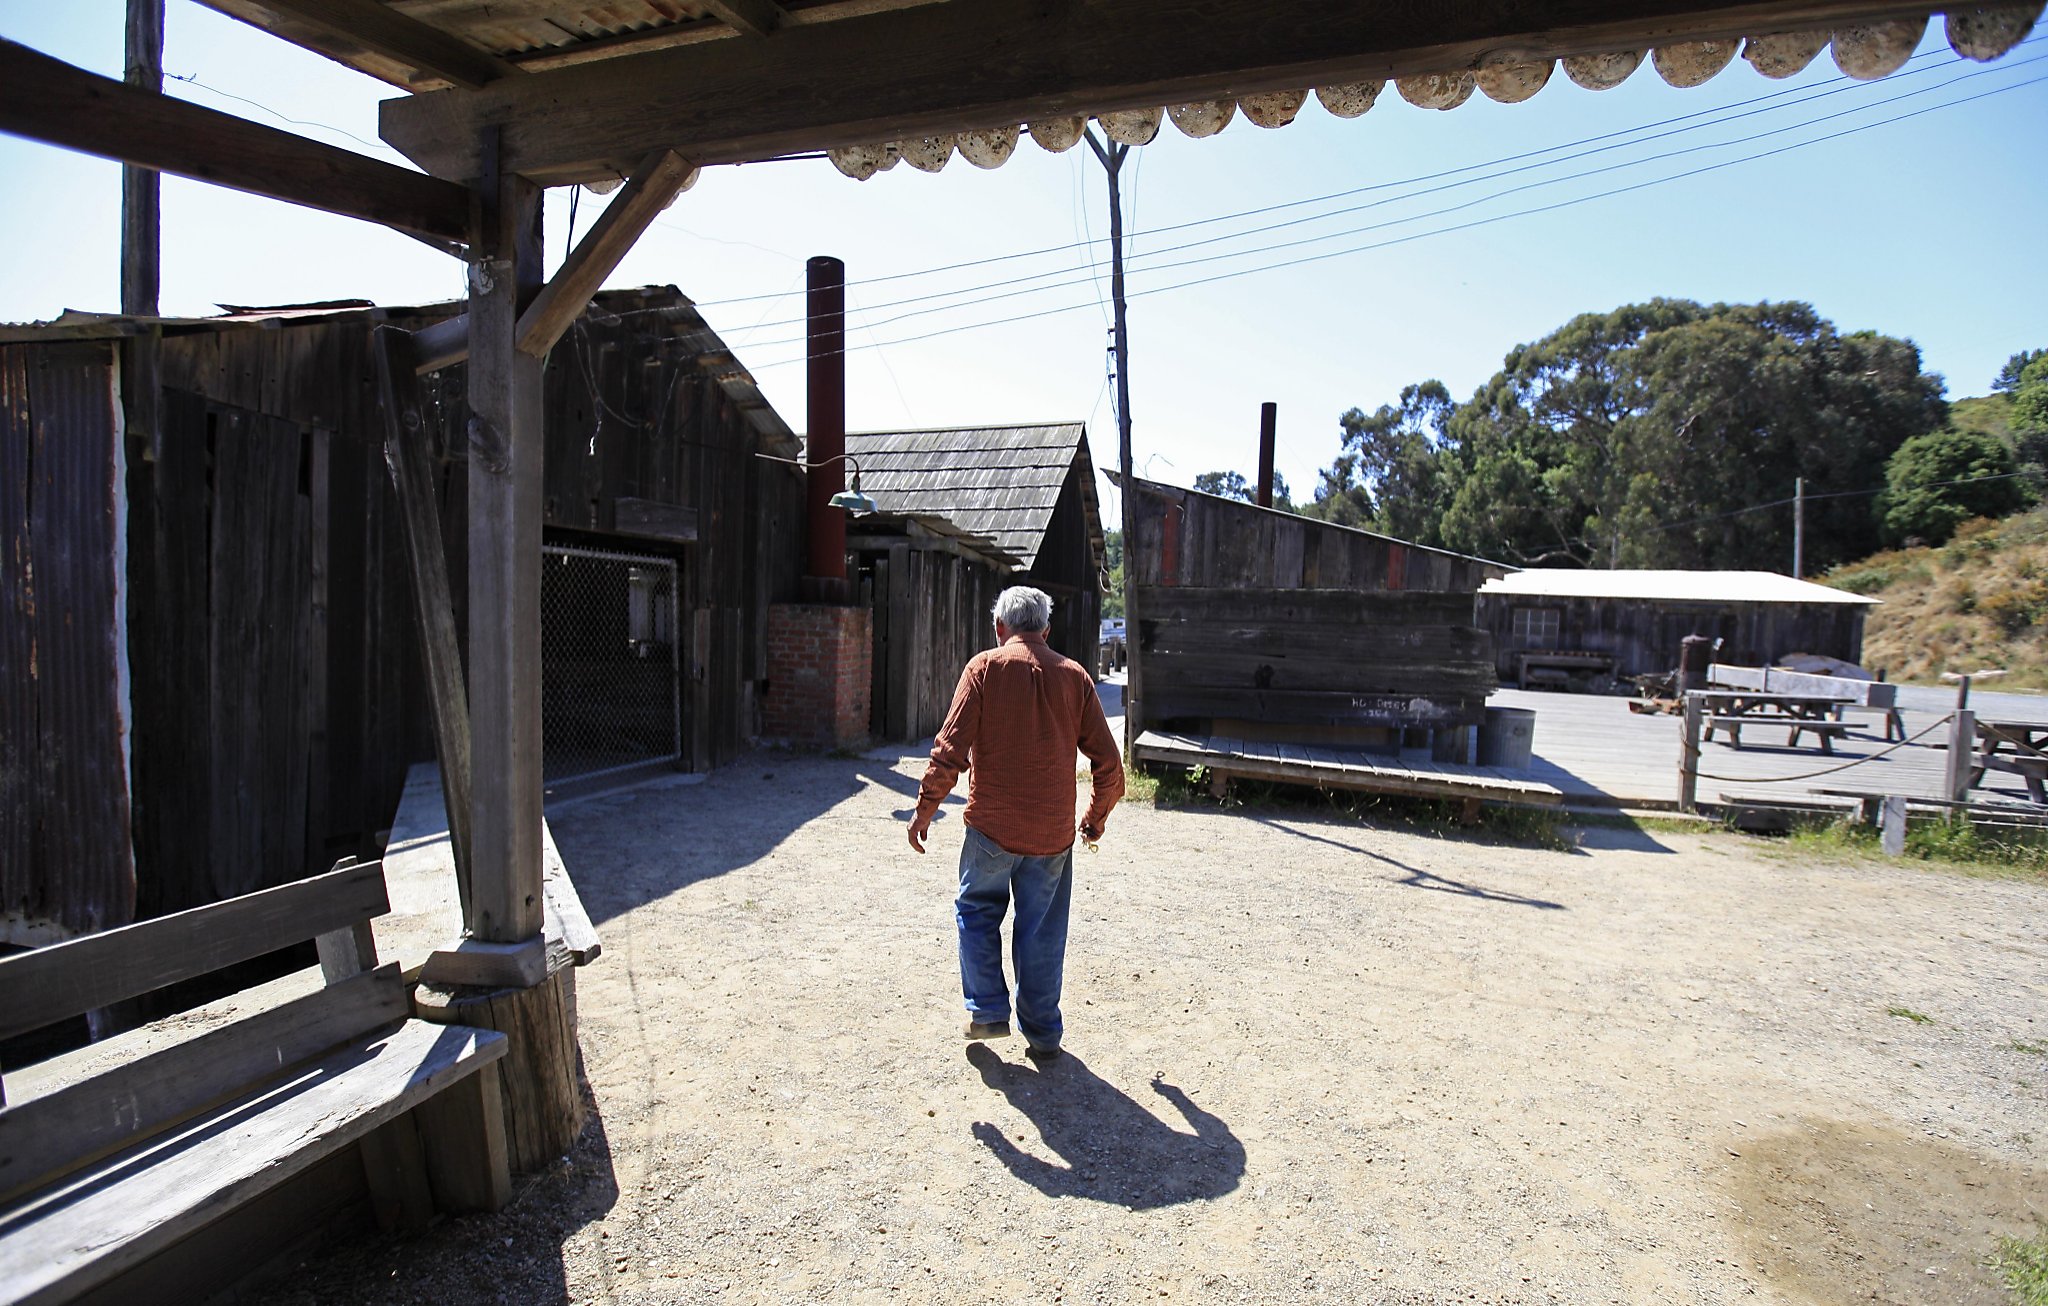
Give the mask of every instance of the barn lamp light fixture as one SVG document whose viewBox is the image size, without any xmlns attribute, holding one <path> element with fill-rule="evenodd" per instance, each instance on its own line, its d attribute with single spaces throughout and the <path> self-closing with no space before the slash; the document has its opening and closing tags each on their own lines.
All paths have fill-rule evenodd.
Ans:
<svg viewBox="0 0 2048 1306">
<path fill-rule="evenodd" d="M 836 461 L 845 461 L 852 472 L 851 488 L 835 493 L 829 500 L 829 505 L 855 514 L 871 514 L 879 511 L 876 500 L 861 491 L 859 467 L 851 454 L 833 455 L 814 465 L 801 459 L 788 458 L 757 452 L 755 456 L 763 459 L 801 467 L 823 466 Z"/>
</svg>

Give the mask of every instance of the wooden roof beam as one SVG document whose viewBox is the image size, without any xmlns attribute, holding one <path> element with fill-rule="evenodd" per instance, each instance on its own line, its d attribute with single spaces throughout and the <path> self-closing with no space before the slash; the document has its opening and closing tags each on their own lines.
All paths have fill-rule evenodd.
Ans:
<svg viewBox="0 0 2048 1306">
<path fill-rule="evenodd" d="M 704 8 L 737 30 L 755 37 L 767 37 L 780 26 L 785 16 L 780 7 L 771 0 L 700 0 Z"/>
<path fill-rule="evenodd" d="M 472 196 L 466 187 L 87 72 L 17 43 L 0 38 L 0 131 L 53 145 L 383 225 L 424 238 L 444 248 L 468 243 Z"/>
<path fill-rule="evenodd" d="M 445 31 L 374 0 L 263 0 L 253 5 L 244 0 L 200 0 L 221 13 L 259 27 L 292 42 L 317 49 L 352 47 L 413 68 L 423 80 L 438 79 L 473 90 L 520 71 L 516 66 Z"/>
<path fill-rule="evenodd" d="M 519 317 L 518 348 L 533 357 L 544 357 L 564 332 L 572 324 L 652 222 L 674 198 L 695 169 L 673 150 L 661 149 L 644 159 L 616 198 L 610 204 L 554 276 Z"/>
<path fill-rule="evenodd" d="M 617 176 L 654 148 L 673 148 L 699 165 L 750 161 L 795 152 L 962 131 L 1053 116 L 1146 107 L 1472 67 L 1487 57 L 1544 58 L 1926 14 L 1930 0 L 1563 0 L 1536 6 L 1517 0 L 1445 0 L 1437 4 L 1332 4 L 1325 0 L 1277 0 L 1205 5 L 1197 22 L 1185 0 L 1121 0 L 1115 4 L 974 0 L 902 9 L 812 26 L 786 24 L 771 41 L 726 40 L 666 49 L 504 79 L 476 92 L 439 91 L 383 103 L 381 135 L 432 174 L 461 180 L 478 175 L 476 143 L 485 124 L 503 125 L 507 167 L 549 186 Z"/>
<path fill-rule="evenodd" d="M 691 166 L 672 151 L 662 150 L 651 154 L 550 281 L 520 316 L 517 335 L 520 351 L 543 358 L 583 312 L 606 279 L 689 177 Z M 470 353 L 470 318 L 466 312 L 413 332 L 410 352 L 417 372 L 423 374 L 467 361 Z"/>
</svg>

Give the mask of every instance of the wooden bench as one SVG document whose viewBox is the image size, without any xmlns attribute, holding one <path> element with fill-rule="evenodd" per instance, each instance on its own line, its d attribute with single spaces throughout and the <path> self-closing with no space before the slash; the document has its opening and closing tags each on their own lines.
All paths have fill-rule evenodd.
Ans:
<svg viewBox="0 0 2048 1306">
<path fill-rule="evenodd" d="M 171 1299 L 146 1262 L 195 1235 L 233 1225 L 232 1215 L 355 1145 L 379 1223 L 418 1228 L 435 1210 L 496 1210 L 510 1198 L 497 1062 L 507 1048 L 504 1034 L 411 1019 L 409 992 L 396 965 L 378 966 L 369 921 L 388 910 L 381 864 L 372 863 L 0 959 L 0 1039 L 9 1038 L 314 938 L 321 958 L 321 981 L 304 980 L 302 995 L 277 1005 L 215 1004 L 216 1022 L 178 1016 L 70 1055 L 76 1074 L 17 1070 L 0 1087 L 0 1299 L 23 1305 L 69 1301 L 94 1290 L 127 1300 Z M 218 1287 L 253 1265 L 209 1266 Z M 277 1230 L 259 1230 L 249 1239 L 266 1254 L 278 1244 Z M 121 1043 L 146 1047 L 139 1055 L 91 1055 Z M 195 1025 L 201 1032 L 177 1039 L 175 1029 Z"/>
<path fill-rule="evenodd" d="M 1987 751 L 1979 753 L 1974 759 L 1971 782 L 1973 788 L 1980 784 L 1985 770 L 1994 770 L 2021 776 L 2026 786 L 2030 799 L 2037 804 L 2048 804 L 2048 775 L 2048 758 L 2024 755 L 1993 754 Z"/>
<path fill-rule="evenodd" d="M 1797 747 L 1801 733 L 1812 733 L 1818 736 L 1822 752 L 1832 754 L 1832 739 L 1851 730 L 1851 722 L 1820 720 L 1783 714 L 1740 714 L 1736 715 L 1714 715 L 1708 718 L 1705 739 L 1710 742 L 1716 729 L 1726 731 L 1730 746 L 1741 749 L 1741 730 L 1746 725 L 1782 726 L 1788 728 L 1787 747 Z"/>
<path fill-rule="evenodd" d="M 1616 665 L 1616 658 L 1610 654 L 1576 650 L 1522 650 L 1514 655 L 1517 688 L 1528 689 L 1540 686 L 1571 687 L 1576 683 L 1590 684 L 1594 679 L 1611 678 Z"/>
</svg>

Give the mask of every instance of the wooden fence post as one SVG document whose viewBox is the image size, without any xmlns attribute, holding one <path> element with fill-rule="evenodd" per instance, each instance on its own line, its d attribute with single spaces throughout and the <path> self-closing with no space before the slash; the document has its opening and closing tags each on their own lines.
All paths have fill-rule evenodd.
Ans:
<svg viewBox="0 0 2048 1306">
<path fill-rule="evenodd" d="M 1967 708 L 1954 712 L 1948 744 L 1946 775 L 1946 796 L 1953 802 L 1965 802 L 1971 786 L 1976 740 L 1975 713 Z"/>
<path fill-rule="evenodd" d="M 1695 692 L 1687 692 L 1684 701 L 1678 799 L 1680 810 L 1689 813 L 1697 813 L 1698 763 L 1703 712 L 1702 702 Z"/>
<path fill-rule="evenodd" d="M 1881 846 L 1885 855 L 1895 857 L 1902 855 L 1905 848 L 1907 799 L 1902 796 L 1888 796 L 1882 799 L 1880 820 Z"/>
</svg>

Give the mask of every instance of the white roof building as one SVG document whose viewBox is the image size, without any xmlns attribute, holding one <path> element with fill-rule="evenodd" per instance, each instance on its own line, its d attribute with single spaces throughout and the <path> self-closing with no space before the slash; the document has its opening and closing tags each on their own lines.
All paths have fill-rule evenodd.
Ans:
<svg viewBox="0 0 2048 1306">
<path fill-rule="evenodd" d="M 1877 605 L 1879 600 L 1776 573 L 1759 571 L 1524 569 L 1487 582 L 1479 589 L 1480 596 L 1627 599 L 1720 603 L 1776 603 Z"/>
</svg>

